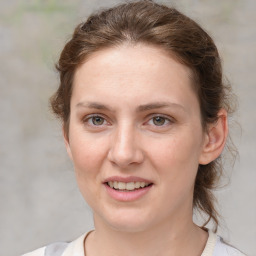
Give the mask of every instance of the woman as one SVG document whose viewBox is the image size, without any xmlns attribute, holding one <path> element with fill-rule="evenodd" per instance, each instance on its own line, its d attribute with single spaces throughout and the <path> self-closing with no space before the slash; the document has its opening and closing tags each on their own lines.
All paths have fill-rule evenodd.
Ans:
<svg viewBox="0 0 256 256">
<path fill-rule="evenodd" d="M 118 255 L 171 255 L 209 256 L 244 255 L 236 249 L 226 244 L 215 234 L 204 227 L 211 219 L 218 227 L 218 214 L 214 206 L 214 199 L 212 191 L 221 174 L 221 155 L 228 137 L 227 117 L 232 111 L 229 100 L 229 87 L 222 82 L 222 72 L 220 60 L 215 44 L 207 33 L 196 23 L 176 10 L 150 1 L 138 1 L 125 4 L 94 14 L 84 23 L 77 26 L 71 39 L 63 49 L 57 66 L 60 76 L 60 86 L 51 101 L 53 111 L 62 120 L 64 139 L 68 154 L 73 162 L 79 189 L 93 212 L 95 229 L 73 242 L 53 244 L 30 253 L 26 256 L 43 255 L 109 256 Z M 202 228 L 198 226 L 192 221 L 193 209 L 202 211 L 208 218 Z"/>
</svg>

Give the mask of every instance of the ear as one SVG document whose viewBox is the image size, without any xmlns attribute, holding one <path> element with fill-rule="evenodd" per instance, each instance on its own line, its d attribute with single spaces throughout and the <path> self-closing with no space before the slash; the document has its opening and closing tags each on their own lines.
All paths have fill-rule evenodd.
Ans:
<svg viewBox="0 0 256 256">
<path fill-rule="evenodd" d="M 63 124 L 62 130 L 64 141 L 67 152 L 71 160 L 73 160 L 72 153 L 70 147 L 69 138 L 67 133 L 64 127 L 64 126 Z"/>
<path fill-rule="evenodd" d="M 205 165 L 211 162 L 217 158 L 218 157 L 219 157 L 224 148 L 226 141 L 228 133 L 227 112 L 225 109 L 221 109 L 218 114 L 218 120 L 214 123 L 209 125 L 207 130 L 203 147 L 199 160 L 199 164 Z"/>
</svg>

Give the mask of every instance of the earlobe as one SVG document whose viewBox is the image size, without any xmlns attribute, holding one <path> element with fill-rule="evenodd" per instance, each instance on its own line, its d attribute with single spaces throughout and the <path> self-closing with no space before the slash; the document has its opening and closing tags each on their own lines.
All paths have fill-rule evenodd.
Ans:
<svg viewBox="0 0 256 256">
<path fill-rule="evenodd" d="M 69 156 L 72 161 L 73 159 L 70 147 L 69 138 L 67 132 L 66 133 L 65 129 L 63 125 L 62 130 L 63 136 L 66 149 Z"/>
<path fill-rule="evenodd" d="M 205 165 L 208 164 L 214 160 L 219 157 L 224 148 L 226 141 L 228 133 L 227 112 L 225 109 L 221 109 L 218 114 L 218 120 L 214 123 L 209 125 L 202 151 L 202 152 L 199 159 L 199 164 Z"/>
</svg>

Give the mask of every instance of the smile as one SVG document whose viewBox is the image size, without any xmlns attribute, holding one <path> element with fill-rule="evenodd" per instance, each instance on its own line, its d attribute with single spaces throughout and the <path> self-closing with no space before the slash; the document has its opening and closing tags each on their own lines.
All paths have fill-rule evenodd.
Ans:
<svg viewBox="0 0 256 256">
<path fill-rule="evenodd" d="M 147 187 L 150 185 L 151 185 L 151 183 L 143 182 L 145 181 L 139 182 L 141 181 L 128 182 L 110 181 L 106 184 L 111 188 L 112 188 L 116 190 L 123 191 L 132 191 Z"/>
<path fill-rule="evenodd" d="M 133 176 L 127 177 L 113 176 L 106 179 L 103 183 L 106 189 L 107 194 L 113 199 L 118 201 L 127 202 L 135 201 L 145 197 L 152 189 L 154 184 L 149 180 L 147 180 L 143 178 Z"/>
</svg>

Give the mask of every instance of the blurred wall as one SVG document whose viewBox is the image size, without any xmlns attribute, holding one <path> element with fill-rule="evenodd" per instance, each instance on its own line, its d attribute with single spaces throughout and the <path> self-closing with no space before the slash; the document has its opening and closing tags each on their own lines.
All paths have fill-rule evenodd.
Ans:
<svg viewBox="0 0 256 256">
<path fill-rule="evenodd" d="M 47 100 L 57 87 L 58 83 L 54 65 L 65 42 L 70 36 L 75 25 L 86 18 L 91 11 L 103 6 L 109 6 L 121 1 L 107 0 L 62 0 L 1 0 L 0 9 L 0 141 L 0 254 L 6 256 L 19 255 L 54 241 L 72 240 L 93 227 L 91 212 L 79 193 L 74 178 L 72 165 L 66 156 L 60 126 L 50 113 Z M 256 0 L 224 0 L 220 1 L 202 0 L 163 1 L 172 4 L 199 22 L 214 38 L 219 48 L 223 60 L 225 72 L 239 98 L 240 106 L 236 119 L 241 125 L 241 129 L 234 128 L 234 140 L 238 147 L 240 156 L 232 172 L 230 184 L 217 192 L 220 210 L 224 220 L 220 232 L 225 238 L 249 255 L 256 255 L 256 173 L 253 160 L 256 156 L 256 116 L 255 112 L 256 102 L 256 28 Z"/>
</svg>

